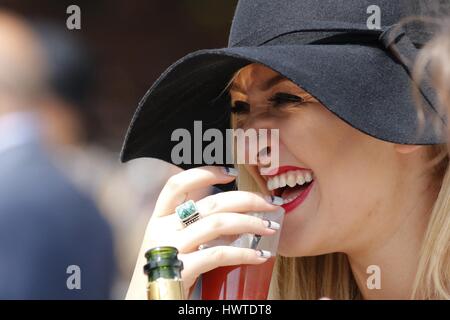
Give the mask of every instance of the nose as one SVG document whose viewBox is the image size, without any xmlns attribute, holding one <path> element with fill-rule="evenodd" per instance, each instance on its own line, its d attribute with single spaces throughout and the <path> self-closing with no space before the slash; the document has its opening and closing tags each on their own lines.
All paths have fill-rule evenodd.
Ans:
<svg viewBox="0 0 450 320">
<path fill-rule="evenodd" d="M 255 141 L 251 141 L 251 139 L 246 140 L 245 149 L 246 158 L 249 162 L 249 164 L 255 164 L 262 168 L 270 166 L 274 161 L 273 156 L 279 149 L 277 147 L 279 143 L 279 130 L 274 119 L 267 116 L 255 115 L 246 124 L 243 128 L 247 133 L 254 131 L 253 134 L 249 134 L 248 136 L 256 137 Z"/>
<path fill-rule="evenodd" d="M 265 167 L 269 165 L 271 161 L 271 146 L 269 145 L 260 149 L 257 155 L 257 163 L 259 167 Z"/>
</svg>

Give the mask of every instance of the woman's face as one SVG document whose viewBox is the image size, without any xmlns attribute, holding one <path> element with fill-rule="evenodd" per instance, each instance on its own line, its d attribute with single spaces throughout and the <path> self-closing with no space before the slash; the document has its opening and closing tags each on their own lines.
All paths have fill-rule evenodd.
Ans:
<svg viewBox="0 0 450 320">
<path fill-rule="evenodd" d="M 242 69 L 230 88 L 230 92 L 238 127 L 260 129 L 279 129 L 279 167 L 290 166 L 299 168 L 291 173 L 284 172 L 284 177 L 278 174 L 278 181 L 268 186 L 268 176 L 261 175 L 261 165 L 247 165 L 248 170 L 264 193 L 280 195 L 284 198 L 295 198 L 286 208 L 287 213 L 284 222 L 280 242 L 279 253 L 285 256 L 301 256 L 316 255 L 334 252 L 348 252 L 360 250 L 366 245 L 373 245 L 380 237 L 393 236 L 404 218 L 397 212 L 399 200 L 406 200 L 409 179 L 405 179 L 408 155 L 397 150 L 396 145 L 373 138 L 353 128 L 340 119 L 302 89 L 287 79 L 280 79 L 279 74 L 259 64 L 252 64 Z M 283 179 L 295 180 L 299 186 L 270 190 L 280 184 Z M 313 181 L 300 187 L 299 185 L 306 176 L 308 171 L 312 175 Z M 298 97 L 303 98 L 303 103 Z"/>
</svg>

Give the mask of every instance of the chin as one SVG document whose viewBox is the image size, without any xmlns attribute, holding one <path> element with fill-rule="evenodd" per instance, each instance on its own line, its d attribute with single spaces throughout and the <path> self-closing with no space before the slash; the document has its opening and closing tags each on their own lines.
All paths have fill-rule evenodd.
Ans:
<svg viewBox="0 0 450 320">
<path fill-rule="evenodd" d="M 328 238 L 317 238 L 317 232 L 315 232 L 316 237 L 311 236 L 311 234 L 306 231 L 304 227 L 296 233 L 292 234 L 292 230 L 289 231 L 285 229 L 280 236 L 280 240 L 277 252 L 280 255 L 286 257 L 295 257 L 314 256 L 326 254 L 334 252 L 335 251 L 330 250 L 331 244 Z M 300 236 L 298 232 L 302 233 Z"/>
<path fill-rule="evenodd" d="M 295 241 L 294 243 L 292 239 L 289 239 L 283 240 L 283 238 L 280 238 L 280 241 L 277 253 L 282 256 L 285 257 L 298 257 L 305 256 L 308 250 L 304 250 L 307 248 L 302 248 L 295 245 L 293 245 L 299 242 Z"/>
</svg>

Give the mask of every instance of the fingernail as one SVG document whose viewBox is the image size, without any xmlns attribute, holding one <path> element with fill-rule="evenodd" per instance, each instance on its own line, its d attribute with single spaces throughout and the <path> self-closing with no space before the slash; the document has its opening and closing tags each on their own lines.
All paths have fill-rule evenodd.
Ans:
<svg viewBox="0 0 450 320">
<path fill-rule="evenodd" d="M 234 168 L 230 167 L 223 167 L 223 172 L 227 175 L 236 177 L 238 175 L 238 171 Z"/>
<path fill-rule="evenodd" d="M 269 220 L 263 220 L 264 225 L 268 228 L 274 230 L 279 230 L 280 228 L 280 224 L 277 223 L 277 222 Z"/>
<path fill-rule="evenodd" d="M 280 206 L 276 211 L 276 212 L 281 214 L 285 214 L 285 209 L 284 208 Z"/>
<path fill-rule="evenodd" d="M 209 248 L 209 246 L 205 244 L 202 244 L 198 246 L 198 250 L 203 250 Z"/>
<path fill-rule="evenodd" d="M 284 204 L 283 198 L 276 196 L 269 195 L 271 196 L 265 196 L 266 201 L 274 205 L 278 205 L 279 206 L 283 204 Z"/>
<path fill-rule="evenodd" d="M 271 257 L 272 256 L 270 252 L 265 250 L 257 250 L 256 253 L 258 257 L 259 255 L 259 257 L 267 259 Z"/>
</svg>

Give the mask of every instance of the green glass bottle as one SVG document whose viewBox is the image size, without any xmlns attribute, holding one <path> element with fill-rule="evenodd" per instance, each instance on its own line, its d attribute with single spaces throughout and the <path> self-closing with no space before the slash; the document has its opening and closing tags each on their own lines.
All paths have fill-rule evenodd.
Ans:
<svg viewBox="0 0 450 320">
<path fill-rule="evenodd" d="M 148 277 L 147 292 L 148 300 L 185 300 L 183 284 L 181 277 L 181 272 L 183 269 L 183 263 L 177 258 L 178 250 L 173 247 L 165 246 L 163 247 L 158 247 L 148 250 L 145 254 L 148 263 L 144 266 L 144 272 Z"/>
</svg>

